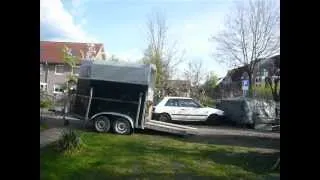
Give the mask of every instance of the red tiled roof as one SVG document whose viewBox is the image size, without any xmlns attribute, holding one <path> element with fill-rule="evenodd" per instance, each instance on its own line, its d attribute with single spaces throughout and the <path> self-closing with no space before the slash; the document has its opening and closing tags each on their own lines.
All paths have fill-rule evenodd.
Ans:
<svg viewBox="0 0 320 180">
<path fill-rule="evenodd" d="M 66 46 L 72 50 L 72 54 L 81 59 L 81 55 L 80 51 L 81 49 L 85 55 L 88 50 L 88 43 L 84 43 L 66 42 L 62 42 L 44 41 L 40 41 L 40 62 L 44 62 L 46 61 L 49 63 L 63 63 L 63 55 L 62 51 L 65 46 Z M 103 53 L 104 51 L 103 44 L 99 43 L 94 43 L 96 51 L 97 51 L 96 54 L 102 48 Z"/>
</svg>

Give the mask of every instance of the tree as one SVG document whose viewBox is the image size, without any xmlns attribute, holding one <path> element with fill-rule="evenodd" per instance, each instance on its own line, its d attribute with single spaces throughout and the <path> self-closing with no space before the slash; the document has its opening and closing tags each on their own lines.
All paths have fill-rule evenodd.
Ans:
<svg viewBox="0 0 320 180">
<path fill-rule="evenodd" d="M 202 65 L 202 61 L 200 60 L 198 61 L 189 61 L 187 65 L 187 69 L 186 70 L 185 68 L 184 75 L 188 81 L 189 80 L 191 84 L 191 94 L 197 98 L 200 98 L 201 94 L 201 81 L 205 80 L 204 79 L 205 73 Z"/>
<path fill-rule="evenodd" d="M 156 65 L 157 70 L 156 81 L 156 88 L 165 88 L 166 90 L 167 85 L 167 81 L 171 76 L 175 69 L 178 64 L 182 62 L 184 53 L 180 54 L 176 47 L 176 43 L 169 45 L 168 30 L 166 19 L 163 14 L 159 13 L 160 12 L 155 12 L 150 15 L 148 19 L 146 24 L 147 40 L 147 48 L 144 53 L 144 56 L 142 60 L 143 63 L 147 64 L 151 63 Z"/>
<path fill-rule="evenodd" d="M 272 64 L 273 68 L 272 67 L 269 75 L 268 73 L 268 77 L 265 78 L 265 82 L 268 88 L 269 87 L 271 89 L 272 97 L 273 95 L 273 100 L 277 102 L 280 102 L 280 69 L 277 67 L 280 67 L 280 60 L 277 61 L 277 60 L 270 64 Z"/>
<path fill-rule="evenodd" d="M 276 54 L 280 51 L 280 40 L 279 29 L 280 15 L 279 7 L 276 3 L 276 1 L 267 0 L 251 0 L 247 3 L 237 4 L 235 11 L 232 11 L 228 17 L 225 24 L 225 29 L 216 35 L 211 37 L 211 40 L 217 43 L 217 47 L 216 60 L 222 63 L 225 63 L 232 66 L 245 66 L 249 77 L 249 89 L 252 90 L 252 75 L 258 59 L 267 57 Z"/>
<path fill-rule="evenodd" d="M 156 86 L 157 88 L 162 87 L 165 83 L 165 81 L 169 79 L 168 66 L 167 68 L 165 64 L 163 61 L 159 55 L 160 54 L 154 54 L 153 50 L 152 49 L 150 45 L 145 51 L 144 56 L 142 60 L 143 63 L 146 64 L 153 64 L 155 65 L 157 69 L 156 80 Z"/>
<path fill-rule="evenodd" d="M 212 72 L 208 74 L 206 79 L 203 85 L 202 84 L 202 89 L 205 91 L 208 96 L 212 98 L 213 96 L 215 86 L 216 87 L 218 80 L 218 79 L 217 75 L 213 72 Z"/>
<path fill-rule="evenodd" d="M 79 58 L 78 58 L 71 53 L 71 49 L 66 46 L 65 46 L 62 51 L 63 55 L 63 61 L 68 65 L 71 70 L 71 74 L 69 75 L 66 84 L 66 86 L 67 92 L 71 86 L 76 84 L 77 80 L 77 78 L 74 73 L 74 69 L 79 62 L 80 62 Z"/>
</svg>

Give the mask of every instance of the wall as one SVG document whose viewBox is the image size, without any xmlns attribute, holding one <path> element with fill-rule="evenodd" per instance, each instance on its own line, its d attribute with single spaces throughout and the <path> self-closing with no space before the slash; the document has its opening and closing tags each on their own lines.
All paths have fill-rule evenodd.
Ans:
<svg viewBox="0 0 320 180">
<path fill-rule="evenodd" d="M 54 84 L 64 84 L 66 82 L 68 75 L 72 74 L 71 73 L 71 68 L 67 65 L 63 65 L 65 66 L 65 70 L 63 74 L 55 74 L 55 68 L 56 64 L 49 64 L 48 67 L 48 75 L 47 79 L 48 81 L 47 91 L 49 94 L 53 94 L 54 86 Z M 44 68 L 44 70 L 42 74 L 40 76 L 40 82 L 45 82 L 45 72 L 46 68 Z"/>
</svg>

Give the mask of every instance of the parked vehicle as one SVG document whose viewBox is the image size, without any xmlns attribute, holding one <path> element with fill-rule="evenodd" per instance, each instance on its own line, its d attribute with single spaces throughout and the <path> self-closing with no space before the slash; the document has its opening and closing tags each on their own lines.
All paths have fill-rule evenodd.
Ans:
<svg viewBox="0 0 320 180">
<path fill-rule="evenodd" d="M 157 119 L 157 120 L 165 122 L 178 121 L 199 121 L 211 123 L 218 123 L 218 121 L 224 117 L 224 112 L 221 110 L 213 108 L 203 106 L 196 101 L 191 98 L 183 97 L 166 97 L 156 105 L 153 109 L 153 119 Z"/>
<path fill-rule="evenodd" d="M 151 119 L 156 69 L 154 65 L 132 64 L 96 60 L 94 61 L 84 61 L 80 67 L 80 72 L 76 92 L 70 96 L 69 105 L 66 111 L 66 116 L 72 116 L 84 121 L 85 124 L 92 122 L 97 132 L 108 132 L 112 131 L 118 134 L 129 134 L 133 133 L 135 129 L 151 129 L 161 131 L 176 133 L 187 133 L 196 128 L 155 121 Z"/>
</svg>

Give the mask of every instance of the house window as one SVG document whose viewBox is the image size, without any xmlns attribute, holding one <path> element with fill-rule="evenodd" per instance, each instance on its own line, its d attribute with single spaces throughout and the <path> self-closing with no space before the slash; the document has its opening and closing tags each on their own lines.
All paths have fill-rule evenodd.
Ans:
<svg viewBox="0 0 320 180">
<path fill-rule="evenodd" d="M 244 79 L 242 80 L 247 79 L 249 78 L 249 76 L 247 72 L 243 72 L 242 77 L 241 75 L 241 79 Z"/>
<path fill-rule="evenodd" d="M 73 68 L 73 74 L 77 76 L 78 76 L 80 71 L 80 67 L 78 66 L 74 67 Z"/>
<path fill-rule="evenodd" d="M 54 85 L 53 89 L 54 87 L 53 92 L 55 94 L 62 94 L 64 92 L 63 85 L 61 84 L 54 84 Z"/>
<path fill-rule="evenodd" d="M 268 71 L 265 69 L 263 69 L 263 76 L 266 77 L 268 76 Z"/>
<path fill-rule="evenodd" d="M 60 75 L 64 73 L 65 71 L 64 65 L 56 65 L 55 68 L 55 73 L 56 75 Z"/>
<path fill-rule="evenodd" d="M 268 76 L 268 72 L 267 69 L 264 68 L 258 72 L 257 75 L 258 76 L 267 77 Z"/>
<path fill-rule="evenodd" d="M 40 90 L 42 91 L 46 91 L 47 89 L 47 83 L 44 83 L 40 82 Z"/>
</svg>

